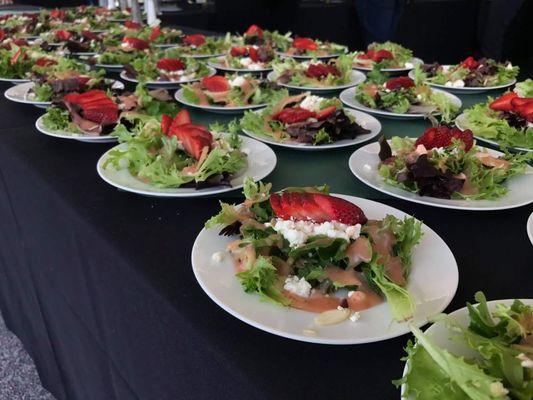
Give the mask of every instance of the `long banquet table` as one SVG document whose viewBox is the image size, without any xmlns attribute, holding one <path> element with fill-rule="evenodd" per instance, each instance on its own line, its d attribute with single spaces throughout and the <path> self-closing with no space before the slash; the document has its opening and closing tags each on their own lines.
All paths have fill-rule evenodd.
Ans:
<svg viewBox="0 0 533 400">
<path fill-rule="evenodd" d="M 111 144 L 92 144 L 51 138 L 37 132 L 33 123 L 44 110 L 10 102 L 1 97 L 0 113 L 0 306 L 9 327 L 19 336 L 34 359 L 45 387 L 61 400 L 166 399 L 268 399 L 333 398 L 388 399 L 399 398 L 399 392 L 390 382 L 403 374 L 402 349 L 409 336 L 366 345 L 332 346 L 303 343 L 267 334 L 235 319 L 213 303 L 195 282 L 190 263 L 190 250 L 203 222 L 218 210 L 218 198 L 168 199 L 144 197 L 117 190 L 100 180 L 96 172 L 96 161 Z M 347 162 L 355 147 L 321 152 L 301 152 L 275 147 L 279 165 L 268 179 L 276 190 L 286 186 L 328 183 L 333 191 L 377 200 L 417 216 L 441 235 L 453 251 L 460 269 L 459 288 L 447 311 L 463 307 L 479 289 L 491 299 L 533 296 L 533 249 L 526 233 L 526 220 L 533 206 L 498 212 L 471 212 L 434 208 L 394 199 L 365 186 L 350 173 Z M 381 119 L 384 134 L 418 136 L 428 121 L 398 121 Z M 229 117 L 193 111 L 195 122 L 229 121 Z M 485 95 L 462 96 L 465 107 L 484 99 Z M 226 201 L 238 201 L 238 191 L 224 196 Z"/>
</svg>

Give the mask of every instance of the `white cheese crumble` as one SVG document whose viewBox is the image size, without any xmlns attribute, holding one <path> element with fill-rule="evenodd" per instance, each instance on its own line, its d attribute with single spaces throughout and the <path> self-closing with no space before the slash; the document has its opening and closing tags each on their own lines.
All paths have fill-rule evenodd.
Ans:
<svg viewBox="0 0 533 400">
<path fill-rule="evenodd" d="M 309 282 L 306 281 L 305 278 L 299 278 L 296 276 L 290 276 L 285 279 L 284 289 L 299 296 L 304 297 L 309 297 L 312 288 Z"/>
<path fill-rule="evenodd" d="M 442 71 L 444 72 L 448 72 L 450 70 L 450 66 L 448 65 L 443 65 L 442 67 Z"/>
<path fill-rule="evenodd" d="M 521 353 L 515 358 L 517 358 L 521 361 L 521 365 L 523 368 L 532 369 L 533 369 L 533 360 L 523 353 Z"/>
<path fill-rule="evenodd" d="M 361 317 L 360 312 L 353 312 L 350 316 L 350 318 L 349 316 L 350 321 L 355 322 L 357 322 L 360 318 Z"/>
<path fill-rule="evenodd" d="M 298 247 L 304 244 L 310 236 L 323 235 L 332 238 L 342 238 L 348 241 L 357 239 L 360 235 L 361 225 L 357 224 L 352 226 L 335 221 L 330 221 L 322 223 L 317 223 L 310 221 L 304 221 L 284 220 L 277 217 L 272 224 L 266 224 L 271 227 L 277 232 L 281 233 L 284 238 L 289 241 L 290 247 Z"/>
<path fill-rule="evenodd" d="M 240 63 L 240 64 L 246 67 L 249 67 L 252 63 L 253 62 L 251 58 L 249 57 L 244 57 L 239 61 Z"/>
<path fill-rule="evenodd" d="M 224 258 L 224 252 L 220 251 L 219 251 L 212 254 L 212 260 L 218 263 L 222 262 L 222 261 Z"/>
<path fill-rule="evenodd" d="M 504 396 L 508 394 L 509 392 L 503 385 L 501 382 L 492 382 L 490 385 L 490 391 L 493 396 Z"/>
<path fill-rule="evenodd" d="M 312 111 L 316 112 L 316 111 L 320 110 L 320 106 L 324 98 L 314 95 L 309 95 L 300 103 L 300 107 L 310 111 Z"/>
<path fill-rule="evenodd" d="M 506 66 L 505 68 L 508 70 L 512 70 L 513 68 L 513 66 L 511 62 L 509 62 Z"/>
<path fill-rule="evenodd" d="M 229 81 L 230 86 L 235 87 L 241 87 L 247 83 L 245 82 L 247 82 L 245 78 L 241 76 L 238 76 L 232 80 Z"/>
<path fill-rule="evenodd" d="M 465 82 L 461 79 L 453 81 L 447 81 L 445 84 L 445 86 L 450 87 L 463 87 L 465 86 Z"/>
<path fill-rule="evenodd" d="M 410 69 L 414 68 L 414 64 L 410 62 L 405 62 L 405 67 Z"/>
</svg>

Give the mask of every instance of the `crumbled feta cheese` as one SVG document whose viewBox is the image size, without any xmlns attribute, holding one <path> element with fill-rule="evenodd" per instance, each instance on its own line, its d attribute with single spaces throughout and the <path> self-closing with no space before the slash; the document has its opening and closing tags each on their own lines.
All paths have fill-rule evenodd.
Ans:
<svg viewBox="0 0 533 400">
<path fill-rule="evenodd" d="M 533 369 L 533 360 L 523 353 L 521 353 L 515 358 L 517 358 L 521 361 L 521 365 L 523 368 L 532 369 Z"/>
<path fill-rule="evenodd" d="M 339 307 L 338 305 L 337 310 L 342 311 L 344 310 L 344 307 L 340 306 Z"/>
<path fill-rule="evenodd" d="M 313 95 L 309 95 L 300 103 L 300 107 L 306 109 L 310 111 L 316 111 L 320 110 L 320 106 L 324 98 L 317 96 Z"/>
<path fill-rule="evenodd" d="M 350 297 L 356 292 L 354 291 L 349 291 L 347 295 L 349 296 L 347 297 Z"/>
<path fill-rule="evenodd" d="M 445 84 L 445 86 L 450 87 L 463 87 L 465 86 L 465 82 L 461 79 L 454 81 L 447 81 Z"/>
<path fill-rule="evenodd" d="M 422 96 L 423 95 L 419 94 L 415 97 L 419 100 L 422 100 Z"/>
<path fill-rule="evenodd" d="M 505 68 L 508 70 L 512 70 L 513 68 L 513 66 L 511 62 L 509 62 L 506 66 Z"/>
<path fill-rule="evenodd" d="M 449 71 L 450 67 L 449 65 L 443 65 L 442 67 L 442 71 L 445 72 L 445 73 Z"/>
<path fill-rule="evenodd" d="M 212 254 L 212 260 L 218 263 L 220 263 L 224 258 L 224 252 L 220 251 L 219 251 Z"/>
<path fill-rule="evenodd" d="M 285 279 L 284 289 L 299 296 L 304 297 L 309 297 L 312 288 L 309 282 L 306 281 L 305 278 L 299 278 L 296 276 L 290 276 Z"/>
<path fill-rule="evenodd" d="M 251 58 L 249 57 L 244 57 L 238 62 L 245 67 L 249 67 L 252 62 L 253 62 Z"/>
<path fill-rule="evenodd" d="M 527 128 L 533 128 L 533 122 L 529 122 L 528 120 L 527 124 Z"/>
<path fill-rule="evenodd" d="M 493 396 L 504 396 L 508 394 L 509 392 L 503 385 L 502 383 L 498 381 L 499 382 L 492 382 L 490 385 L 490 391 Z"/>
<path fill-rule="evenodd" d="M 350 316 L 349 318 L 351 320 L 349 321 L 356 322 L 360 319 L 360 312 L 353 312 Z"/>
<path fill-rule="evenodd" d="M 414 64 L 410 62 L 405 62 L 405 67 L 410 69 L 414 68 Z"/>
<path fill-rule="evenodd" d="M 354 240 L 359 237 L 362 225 L 358 224 L 351 226 L 335 221 L 329 221 L 322 223 L 315 223 L 311 221 L 304 221 L 284 220 L 277 217 L 271 227 L 277 232 L 281 233 L 284 238 L 289 241 L 290 247 L 298 247 L 304 244 L 310 236 L 323 235 L 332 238 L 342 238 L 346 240 Z"/>
<path fill-rule="evenodd" d="M 241 87 L 246 84 L 247 80 L 243 77 L 242 76 L 238 76 L 232 80 L 229 81 L 230 86 L 235 87 Z"/>
</svg>

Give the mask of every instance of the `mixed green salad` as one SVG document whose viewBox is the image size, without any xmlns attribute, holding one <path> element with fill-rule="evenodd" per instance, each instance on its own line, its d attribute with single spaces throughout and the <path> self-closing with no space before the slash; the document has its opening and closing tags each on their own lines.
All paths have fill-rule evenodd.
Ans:
<svg viewBox="0 0 533 400">
<path fill-rule="evenodd" d="M 380 220 L 369 220 L 358 206 L 345 199 L 329 195 L 327 186 L 315 187 L 293 187 L 271 194 L 271 184 L 255 183 L 249 177 L 244 184 L 245 201 L 237 206 L 221 202 L 221 211 L 206 222 L 206 228 L 222 228 L 219 234 L 238 237 L 226 247 L 234 261 L 236 277 L 240 281 L 245 292 L 257 294 L 263 299 L 275 304 L 317 313 L 336 311 L 344 314 L 346 320 L 352 312 L 358 312 L 375 306 L 386 300 L 395 321 L 405 321 L 412 317 L 415 306 L 412 298 L 406 287 L 409 277 L 413 249 L 420 242 L 422 235 L 422 223 L 411 217 L 400 219 L 389 214 Z"/>
<path fill-rule="evenodd" d="M 156 53 L 137 58 L 125 67 L 126 75 L 139 81 L 176 82 L 188 82 L 198 80 L 206 76 L 214 74 L 214 72 L 202 62 L 196 59 L 188 57 L 178 58 L 171 58 L 166 56 L 162 56 L 162 53 Z"/>
<path fill-rule="evenodd" d="M 430 400 L 444 399 L 449 400 L 493 400 L 500 399 L 529 400 L 533 398 L 533 307 L 519 300 L 514 300 L 510 305 L 500 303 L 491 308 L 482 292 L 477 292 L 474 297 L 478 304 L 467 303 L 468 320 L 465 324 L 448 315 L 443 314 L 434 318 L 435 322 L 444 326 L 449 334 L 449 339 L 459 344 L 465 349 L 464 354 L 456 354 L 438 345 L 430 335 L 415 327 L 410 327 L 417 342 L 408 341 L 406 351 L 407 355 L 403 360 L 407 362 L 407 370 L 404 377 L 393 383 L 406 386 L 402 397 L 407 399 Z"/>
<path fill-rule="evenodd" d="M 215 63 L 220 66 L 237 70 L 251 71 L 260 70 L 267 70 L 272 68 L 272 64 L 278 59 L 269 43 L 259 46 L 255 45 L 233 46 L 225 56 L 215 59 Z"/>
<path fill-rule="evenodd" d="M 111 165 L 118 170 L 127 170 L 136 178 L 150 185 L 161 188 L 193 187 L 198 189 L 210 186 L 230 186 L 232 177 L 246 168 L 247 164 L 246 154 L 241 151 L 241 140 L 236 133 L 226 134 L 209 130 L 205 127 L 192 124 L 188 111 L 183 109 L 174 119 L 164 114 L 161 119 L 148 117 L 132 129 L 128 129 L 125 125 L 119 125 L 115 130 L 121 145 L 110 151 L 104 167 Z"/>
<path fill-rule="evenodd" d="M 411 69 L 417 64 L 413 59 L 413 51 L 398 44 L 389 41 L 381 43 L 372 43 L 367 47 L 367 51 L 359 51 L 354 54 L 353 61 L 353 66 L 368 69 L 372 69 L 377 68 L 378 70 L 385 69 Z"/>
<path fill-rule="evenodd" d="M 277 83 L 308 88 L 323 88 L 341 86 L 351 83 L 352 78 L 351 55 L 342 55 L 337 58 L 327 61 L 319 61 L 315 60 L 299 62 L 294 59 L 287 58 L 280 62 L 273 64 L 274 74 L 274 78 Z"/>
<path fill-rule="evenodd" d="M 344 109 L 339 99 L 335 98 L 325 98 L 313 95 L 307 92 L 291 96 L 284 90 L 276 93 L 267 107 L 258 111 L 246 111 L 240 122 L 240 126 L 245 132 L 266 137 L 281 143 L 289 143 L 313 145 L 321 145 L 348 139 L 353 139 L 361 135 L 369 134 L 371 132 L 358 124 L 354 116 Z"/>
<path fill-rule="evenodd" d="M 200 34 L 192 34 L 183 36 L 177 41 L 176 46 L 166 51 L 168 57 L 193 56 L 214 56 L 226 53 L 230 49 L 232 42 L 231 36 L 228 32 L 224 37 L 214 36 L 207 36 Z"/>
<path fill-rule="evenodd" d="M 319 57 L 335 57 L 348 51 L 347 47 L 333 42 L 317 40 L 305 37 L 295 37 L 294 39 L 286 41 L 282 40 L 285 36 L 279 37 L 282 35 L 275 35 L 273 38 L 276 42 L 278 49 L 283 55 L 305 57 L 312 58 Z"/>
</svg>

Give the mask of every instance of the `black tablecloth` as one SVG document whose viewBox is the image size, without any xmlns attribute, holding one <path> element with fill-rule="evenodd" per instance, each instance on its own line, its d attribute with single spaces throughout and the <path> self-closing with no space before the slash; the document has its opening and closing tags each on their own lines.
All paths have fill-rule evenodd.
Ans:
<svg viewBox="0 0 533 400">
<path fill-rule="evenodd" d="M 216 198 L 185 200 L 148 198 L 117 191 L 99 179 L 95 170 L 96 161 L 108 146 L 55 139 L 37 133 L 33 125 L 43 110 L 9 102 L 2 98 L 0 108 L 0 305 L 8 325 L 21 339 L 36 363 L 44 385 L 60 400 L 167 399 L 283 399 L 287 398 L 392 399 L 400 395 L 390 381 L 402 375 L 403 364 L 400 360 L 408 336 L 372 344 L 352 346 L 328 346 L 303 343 L 264 333 L 237 320 L 215 305 L 203 292 L 194 279 L 190 264 L 190 251 L 194 240 L 204 221 L 218 209 Z M 531 297 L 533 293 L 532 267 L 533 249 L 527 237 L 525 224 L 532 207 L 496 212 L 466 212 L 433 208 L 388 198 L 380 201 L 416 215 L 439 233 L 452 249 L 460 268 L 459 290 L 448 310 L 459 308 L 478 290 L 483 290 L 490 299 Z"/>
</svg>

